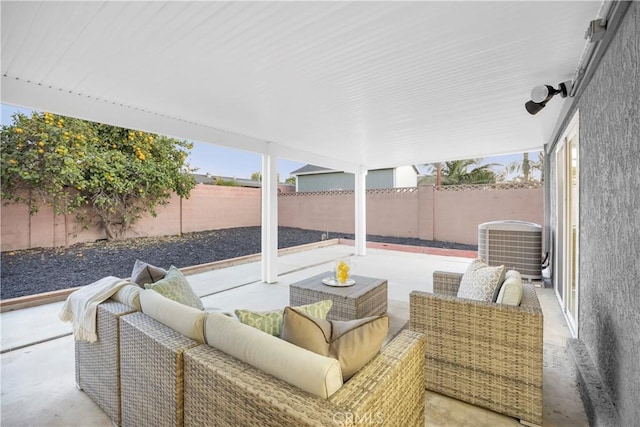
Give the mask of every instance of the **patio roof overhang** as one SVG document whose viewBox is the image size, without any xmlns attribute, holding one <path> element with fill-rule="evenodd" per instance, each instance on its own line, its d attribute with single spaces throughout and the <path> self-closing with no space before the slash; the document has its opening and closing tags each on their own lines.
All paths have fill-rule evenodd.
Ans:
<svg viewBox="0 0 640 427">
<path fill-rule="evenodd" d="M 359 250 L 364 251 L 364 177 L 366 170 L 540 149 L 550 138 L 564 102 L 557 97 L 539 114 L 531 117 L 524 109 L 531 87 L 573 79 L 585 45 L 584 35 L 590 21 L 596 18 L 602 3 L 590 1 L 432 2 L 2 2 L 2 102 L 100 122 L 255 152 L 264 155 L 265 198 L 275 198 L 276 158 L 287 158 L 356 174 L 356 234 L 360 236 Z M 273 234 L 273 200 L 263 199 L 263 221 L 271 221 L 268 228 Z M 274 246 L 273 238 L 262 242 Z"/>
<path fill-rule="evenodd" d="M 52 111 L 72 116 L 262 153 L 268 143 L 276 144 L 280 157 L 355 172 L 360 165 L 370 169 L 540 149 L 550 135 L 562 103 L 558 96 L 544 111 L 532 117 L 523 109 L 532 87 L 572 79 L 585 44 L 584 33 L 600 7 L 600 2 L 482 2 L 2 2 L 2 102 Z"/>
</svg>

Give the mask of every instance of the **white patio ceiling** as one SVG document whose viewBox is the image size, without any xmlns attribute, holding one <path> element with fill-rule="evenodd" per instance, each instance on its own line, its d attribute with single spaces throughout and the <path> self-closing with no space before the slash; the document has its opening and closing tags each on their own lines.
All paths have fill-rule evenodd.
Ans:
<svg viewBox="0 0 640 427">
<path fill-rule="evenodd" d="M 600 2 L 233 2 L 2 2 L 2 102 L 123 126 L 222 145 L 350 171 L 413 164 L 539 149 L 549 139 L 563 103 L 558 96 L 537 116 L 531 116 L 523 109 L 533 85 L 558 83 L 572 78 L 585 45 L 584 32 L 600 8 Z"/>
</svg>

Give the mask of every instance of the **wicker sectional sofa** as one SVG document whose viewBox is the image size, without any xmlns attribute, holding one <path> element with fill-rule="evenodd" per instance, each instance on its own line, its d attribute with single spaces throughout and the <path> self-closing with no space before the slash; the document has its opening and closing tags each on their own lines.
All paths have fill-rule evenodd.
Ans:
<svg viewBox="0 0 640 427">
<path fill-rule="evenodd" d="M 121 425 L 120 382 L 120 371 L 119 342 L 120 338 L 119 317 L 133 313 L 138 309 L 122 303 L 110 300 L 98 306 L 97 311 L 96 325 L 99 336 L 98 341 L 91 343 L 75 340 L 75 367 L 76 385 L 95 401 L 117 425 Z"/>
<path fill-rule="evenodd" d="M 117 425 L 192 426 L 323 426 L 379 425 L 424 426 L 424 407 L 425 343 L 423 334 L 405 330 L 389 342 L 376 357 L 327 399 L 317 397 L 206 344 L 201 344 L 144 314 L 122 304 L 109 301 L 99 305 L 98 339 L 96 343 L 76 342 L 76 377 L 79 387 L 85 390 L 109 415 Z M 105 363 L 106 358 L 116 363 Z"/>
<path fill-rule="evenodd" d="M 543 314 L 533 285 L 524 283 L 522 303 L 518 306 L 513 306 L 460 298 L 456 297 L 463 274 L 436 271 L 433 276 L 433 294 L 414 290 L 410 296 L 410 329 L 426 335 L 426 366 L 425 385 L 427 389 L 443 394 L 520 419 L 523 424 L 542 425 L 543 323 Z"/>
</svg>

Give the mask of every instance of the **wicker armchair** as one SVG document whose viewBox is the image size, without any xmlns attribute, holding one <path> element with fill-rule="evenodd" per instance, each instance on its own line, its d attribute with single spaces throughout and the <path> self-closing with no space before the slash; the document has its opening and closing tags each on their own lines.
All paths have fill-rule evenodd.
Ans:
<svg viewBox="0 0 640 427">
<path fill-rule="evenodd" d="M 520 307 L 464 299 L 455 297 L 463 274 L 435 272 L 433 276 L 433 294 L 413 290 L 410 296 L 410 329 L 426 335 L 426 360 L 425 385 L 427 389 L 517 418 L 525 425 L 542 425 L 543 320 L 543 316 L 534 287 L 530 284 L 523 284 L 524 295 Z"/>
<path fill-rule="evenodd" d="M 411 331 L 403 331 L 380 351 L 376 357 L 327 400 L 316 397 L 273 377 L 234 358 L 214 348 L 204 345 L 185 351 L 184 359 L 185 379 L 184 404 L 184 416 L 185 426 L 347 426 L 383 425 L 388 426 L 424 426 L 424 336 Z"/>
</svg>

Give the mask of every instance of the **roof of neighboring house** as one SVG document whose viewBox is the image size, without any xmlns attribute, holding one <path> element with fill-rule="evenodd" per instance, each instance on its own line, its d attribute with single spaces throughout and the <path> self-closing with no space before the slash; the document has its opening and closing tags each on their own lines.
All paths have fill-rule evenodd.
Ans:
<svg viewBox="0 0 640 427">
<path fill-rule="evenodd" d="M 197 184 L 198 183 L 211 184 L 215 184 L 215 177 L 209 174 L 200 174 L 192 173 L 191 175 L 193 176 Z"/>
<path fill-rule="evenodd" d="M 300 168 L 291 172 L 290 175 L 296 176 L 301 175 L 308 175 L 326 173 L 339 172 L 343 172 L 341 171 L 335 170 L 314 165 L 308 164 Z M 419 173 L 416 165 L 411 165 L 417 174 Z M 386 169 L 394 169 L 392 168 L 383 168 Z"/>
<path fill-rule="evenodd" d="M 260 181 L 258 181 L 247 179 L 238 178 L 230 177 L 218 177 L 226 181 L 235 181 L 239 186 L 246 187 L 260 188 L 262 185 Z"/>
<path fill-rule="evenodd" d="M 297 176 L 295 175 L 316 174 L 320 173 L 341 172 L 335 170 L 314 165 L 308 164 L 300 168 L 291 172 L 290 175 Z"/>
<path fill-rule="evenodd" d="M 236 182 L 239 186 L 246 187 L 261 188 L 261 182 L 249 179 L 247 179 L 232 177 L 217 176 L 210 174 L 199 174 L 193 173 L 192 175 L 198 184 L 199 183 L 212 185 L 216 185 L 217 180 L 220 179 L 226 181 L 232 181 Z"/>
</svg>

